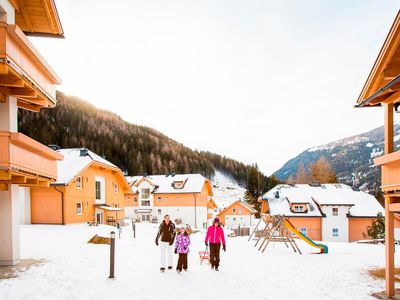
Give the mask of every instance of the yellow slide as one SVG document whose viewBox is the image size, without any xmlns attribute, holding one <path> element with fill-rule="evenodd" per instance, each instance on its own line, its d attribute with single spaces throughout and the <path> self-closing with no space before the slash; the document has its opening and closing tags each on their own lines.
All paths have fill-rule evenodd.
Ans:
<svg viewBox="0 0 400 300">
<path fill-rule="evenodd" d="M 289 220 L 285 219 L 284 222 L 285 227 L 295 234 L 301 239 L 311 246 L 316 248 L 320 249 L 320 253 L 324 253 L 327 254 L 328 252 L 328 248 L 326 245 L 320 244 L 315 243 L 313 240 L 306 236 L 296 229 L 293 225 Z"/>
</svg>

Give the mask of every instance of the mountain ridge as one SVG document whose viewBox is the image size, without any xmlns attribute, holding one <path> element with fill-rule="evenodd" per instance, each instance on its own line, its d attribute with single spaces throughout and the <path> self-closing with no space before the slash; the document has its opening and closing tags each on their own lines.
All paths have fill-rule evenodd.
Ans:
<svg viewBox="0 0 400 300">
<path fill-rule="evenodd" d="M 375 192 L 379 190 L 380 184 L 380 168 L 373 165 L 373 159 L 383 154 L 384 140 L 383 125 L 366 132 L 334 141 L 320 146 L 308 148 L 296 156 L 289 160 L 279 169 L 274 174 L 279 180 L 287 180 L 290 175 L 295 176 L 300 162 L 304 164 L 306 168 L 311 164 L 323 156 L 327 158 L 336 174 L 339 182 L 350 185 L 355 188 L 360 188 L 368 191 Z M 400 123 L 395 121 L 394 128 L 395 151 L 400 148 L 398 141 L 400 140 Z"/>
</svg>

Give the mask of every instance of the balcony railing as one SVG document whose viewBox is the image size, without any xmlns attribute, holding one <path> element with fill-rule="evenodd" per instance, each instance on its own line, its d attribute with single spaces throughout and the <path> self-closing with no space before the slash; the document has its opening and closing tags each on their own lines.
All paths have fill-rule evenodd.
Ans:
<svg viewBox="0 0 400 300">
<path fill-rule="evenodd" d="M 54 181 L 57 177 L 57 160 L 63 159 L 62 155 L 54 151 L 42 144 L 20 133 L 8 132 L 0 132 L 0 171 L 2 175 L 0 179 L 9 181 L 13 183 L 14 178 L 18 178 L 19 184 L 29 184 L 30 181 L 34 184 L 35 178 L 46 181 Z"/>
<path fill-rule="evenodd" d="M 53 107 L 55 104 L 55 86 L 60 83 L 60 79 L 26 37 L 17 25 L 10 25 L 4 22 L 0 22 L 0 87 L 2 87 L 2 94 L 16 97 L 18 100 L 18 105 L 23 108 L 36 111 L 43 107 Z"/>
<path fill-rule="evenodd" d="M 382 177 L 381 175 L 382 181 L 381 188 L 383 192 L 389 192 L 400 191 L 400 151 L 390 153 L 374 159 L 374 164 L 381 167 Z"/>
</svg>

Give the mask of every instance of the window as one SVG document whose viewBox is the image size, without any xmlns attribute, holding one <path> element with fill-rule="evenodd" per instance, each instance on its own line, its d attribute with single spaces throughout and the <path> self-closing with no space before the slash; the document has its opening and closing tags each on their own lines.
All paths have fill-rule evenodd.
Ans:
<svg viewBox="0 0 400 300">
<path fill-rule="evenodd" d="M 141 201 L 141 206 L 150 206 L 150 201 L 148 200 L 143 200 L 145 201 Z"/>
<path fill-rule="evenodd" d="M 232 210 L 233 213 L 236 213 L 236 209 L 234 207 Z"/>
<path fill-rule="evenodd" d="M 161 201 L 161 197 L 158 197 L 157 200 L 158 203 L 162 202 Z"/>
<path fill-rule="evenodd" d="M 134 197 L 134 202 L 137 202 L 137 197 Z"/>
<path fill-rule="evenodd" d="M 76 205 L 76 211 L 77 215 L 82 215 L 82 202 L 77 202 Z"/>
<path fill-rule="evenodd" d="M 338 228 L 333 228 L 333 232 L 332 230 L 333 234 L 333 236 L 336 237 L 338 237 Z"/>
<path fill-rule="evenodd" d="M 115 209 L 116 208 L 119 208 L 119 202 L 118 204 L 114 204 Z"/>
<path fill-rule="evenodd" d="M 295 205 L 294 207 L 294 211 L 297 212 L 304 212 L 304 206 L 300 205 Z"/>
<path fill-rule="evenodd" d="M 177 181 L 173 183 L 174 188 L 177 189 L 182 189 L 183 187 L 183 182 L 179 181 Z"/>
<path fill-rule="evenodd" d="M 144 199 L 149 199 L 150 197 L 150 189 L 148 188 L 145 188 L 141 189 L 141 198 Z"/>
<path fill-rule="evenodd" d="M 82 177 L 80 176 L 76 178 L 76 186 L 78 189 L 82 189 Z"/>
<path fill-rule="evenodd" d="M 158 209 L 158 214 L 161 214 L 161 209 Z"/>
<path fill-rule="evenodd" d="M 302 227 L 301 226 L 300 231 L 303 235 L 307 236 L 307 227 Z"/>
<path fill-rule="evenodd" d="M 96 200 L 101 200 L 101 182 L 99 181 L 95 181 L 95 194 Z"/>
<path fill-rule="evenodd" d="M 117 193 L 119 192 L 119 187 L 118 183 L 115 183 L 113 184 L 114 188 L 114 192 Z"/>
<path fill-rule="evenodd" d="M 236 221 L 236 218 L 235 217 L 231 218 L 234 220 L 232 221 Z"/>
<path fill-rule="evenodd" d="M 338 208 L 334 207 L 332 209 L 332 215 L 334 216 L 338 216 Z"/>
</svg>

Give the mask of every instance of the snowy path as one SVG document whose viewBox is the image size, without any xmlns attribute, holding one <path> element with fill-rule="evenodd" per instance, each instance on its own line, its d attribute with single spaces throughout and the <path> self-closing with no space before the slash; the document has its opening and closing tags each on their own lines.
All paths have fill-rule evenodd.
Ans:
<svg viewBox="0 0 400 300">
<path fill-rule="evenodd" d="M 199 265 L 198 250 L 204 250 L 204 233 L 192 234 L 192 246 L 189 258 L 189 272 L 178 275 L 175 271 L 159 272 L 159 250 L 153 243 L 158 225 L 150 224 L 137 224 L 137 238 L 133 240 L 131 227 L 125 227 L 121 240 L 117 240 L 116 279 L 112 280 L 108 279 L 109 246 L 85 244 L 90 237 L 99 232 L 106 236 L 113 229 L 107 226 L 91 227 L 81 224 L 79 225 L 58 226 L 34 225 L 21 227 L 21 258 L 47 259 L 48 263 L 28 270 L 17 278 L 0 281 L 0 299 L 8 300 L 21 299 L 157 299 L 211 299 L 215 297 L 221 299 L 374 299 L 368 295 L 374 291 L 382 290 L 384 282 L 371 279 L 366 273 L 369 266 L 384 266 L 384 247 L 380 245 L 367 245 L 336 243 L 329 243 L 330 254 L 326 255 L 317 255 L 307 254 L 316 251 L 300 241 L 299 245 L 305 254 L 299 255 L 292 252 L 283 245 L 276 244 L 270 247 L 262 254 L 256 251 L 253 242 L 248 243 L 246 238 L 228 238 L 226 254 L 222 252 L 220 272 L 211 271 L 207 263 Z"/>
</svg>

